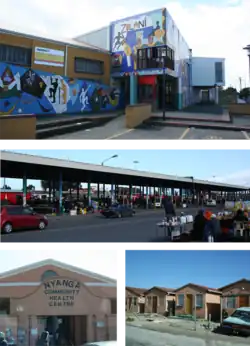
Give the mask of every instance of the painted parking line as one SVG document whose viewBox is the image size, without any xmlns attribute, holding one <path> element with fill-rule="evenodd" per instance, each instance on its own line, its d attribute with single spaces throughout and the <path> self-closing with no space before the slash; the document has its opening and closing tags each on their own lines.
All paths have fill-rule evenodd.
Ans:
<svg viewBox="0 0 250 346">
<path fill-rule="evenodd" d="M 245 139 L 250 140 L 250 138 L 246 131 L 241 131 L 243 135 L 245 138 Z"/>
<path fill-rule="evenodd" d="M 179 140 L 183 140 L 188 133 L 189 133 L 190 129 L 191 128 L 186 128 L 185 130 L 179 138 Z"/>
<path fill-rule="evenodd" d="M 120 133 L 118 133 L 109 137 L 105 138 L 105 140 L 109 140 L 112 139 L 117 138 L 123 135 L 131 132 L 135 130 L 133 129 L 130 129 L 126 130 Z"/>
</svg>

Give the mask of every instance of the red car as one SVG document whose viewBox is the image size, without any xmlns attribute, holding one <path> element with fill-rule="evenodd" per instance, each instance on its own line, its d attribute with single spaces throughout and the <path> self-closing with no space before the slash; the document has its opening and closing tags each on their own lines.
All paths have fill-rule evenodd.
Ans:
<svg viewBox="0 0 250 346">
<path fill-rule="evenodd" d="M 8 205 L 1 207 L 1 232 L 9 234 L 14 230 L 27 229 L 37 229 L 44 230 L 48 225 L 48 218 L 44 215 L 38 214 L 34 212 L 32 208 L 28 207 Z"/>
</svg>

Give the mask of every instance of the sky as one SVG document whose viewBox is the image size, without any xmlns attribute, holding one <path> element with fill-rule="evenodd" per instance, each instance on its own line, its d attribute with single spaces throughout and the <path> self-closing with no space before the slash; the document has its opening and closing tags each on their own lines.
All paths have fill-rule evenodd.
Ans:
<svg viewBox="0 0 250 346">
<path fill-rule="evenodd" d="M 250 0 L 184 0 L 156 1 L 145 0 L 137 3 L 132 0 L 123 1 L 119 0 L 114 1 L 108 0 L 104 1 L 98 0 L 94 1 L 88 0 L 62 0 L 58 1 L 44 0 L 1 0 L 0 23 L 1 28 L 57 39 L 72 38 L 109 24 L 112 21 L 160 8 L 166 7 L 174 19 L 181 33 L 193 50 L 193 56 L 218 57 L 226 57 L 226 83 L 235 87 L 239 87 L 239 77 L 242 77 L 243 86 L 248 83 L 248 61 L 245 50 L 241 49 L 250 43 L 250 23 L 249 19 L 250 5 Z"/>
<path fill-rule="evenodd" d="M 29 250 L 7 250 L 1 249 L 0 256 L 0 273 L 21 267 L 29 264 L 48 259 L 52 259 L 90 271 L 99 274 L 112 278 L 117 279 L 117 269 L 116 265 L 117 261 L 117 252 L 113 250 L 85 250 L 80 252 L 78 251 L 68 249 L 66 257 L 65 256 L 65 249 L 60 251 L 54 249 L 52 250 L 44 248 L 41 250 L 36 249 L 35 251 Z"/>
<path fill-rule="evenodd" d="M 231 250 L 227 251 L 196 251 L 192 250 L 188 251 L 170 251 L 148 250 L 146 251 L 126 251 L 126 286 L 149 289 L 154 286 L 170 288 L 178 288 L 190 283 L 198 284 L 212 288 L 219 288 L 230 283 L 237 281 L 243 278 L 250 279 L 249 265 L 250 261 L 250 251 L 235 251 Z"/>
<path fill-rule="evenodd" d="M 201 179 L 219 182 L 250 186 L 250 150 L 15 150 L 15 152 L 29 154 L 75 161 L 96 164 L 100 164 L 106 159 L 114 155 L 118 155 L 118 157 L 110 160 L 104 164 L 110 166 L 159 173 L 185 177 L 186 176 L 192 176 L 197 179 Z M 13 190 L 22 188 L 22 180 L 7 179 L 5 181 Z M 28 180 L 28 184 L 34 185 L 36 189 L 40 189 L 40 181 Z M 5 182 L 1 177 L 1 188 Z M 135 165 L 134 161 L 138 161 Z"/>
</svg>

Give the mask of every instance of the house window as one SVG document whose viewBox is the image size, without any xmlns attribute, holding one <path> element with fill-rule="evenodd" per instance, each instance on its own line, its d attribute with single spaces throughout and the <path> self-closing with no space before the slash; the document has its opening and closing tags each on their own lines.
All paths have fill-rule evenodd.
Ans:
<svg viewBox="0 0 250 346">
<path fill-rule="evenodd" d="M 226 304 L 227 308 L 236 308 L 236 301 L 235 297 L 227 297 L 227 306 Z"/>
<path fill-rule="evenodd" d="M 111 314 L 117 314 L 117 299 L 116 298 L 112 298 L 111 300 L 110 298 L 111 306 Z"/>
<path fill-rule="evenodd" d="M 223 81 L 223 66 L 222 62 L 215 62 L 215 83 L 222 83 Z"/>
<path fill-rule="evenodd" d="M 137 297 L 133 297 L 133 305 L 136 306 L 137 304 Z"/>
<path fill-rule="evenodd" d="M 178 304 L 176 305 L 180 306 L 184 306 L 184 294 L 179 294 L 178 297 Z"/>
<path fill-rule="evenodd" d="M 10 313 L 10 298 L 0 298 L 0 315 L 9 315 Z"/>
<path fill-rule="evenodd" d="M 148 299 L 148 304 L 151 305 L 151 296 L 149 296 Z"/>
<path fill-rule="evenodd" d="M 201 294 L 197 294 L 196 297 L 196 307 L 201 308 L 203 307 L 203 295 Z"/>
<path fill-rule="evenodd" d="M 27 66 L 31 66 L 32 50 L 32 49 L 21 47 L 14 46 L 2 44 L 0 44 L 0 62 L 2 62 L 20 65 Z"/>
<path fill-rule="evenodd" d="M 98 74 L 103 74 L 104 72 L 104 65 L 103 61 L 86 59 L 84 58 L 80 58 L 76 57 L 75 60 L 75 72 L 78 73 Z"/>
</svg>

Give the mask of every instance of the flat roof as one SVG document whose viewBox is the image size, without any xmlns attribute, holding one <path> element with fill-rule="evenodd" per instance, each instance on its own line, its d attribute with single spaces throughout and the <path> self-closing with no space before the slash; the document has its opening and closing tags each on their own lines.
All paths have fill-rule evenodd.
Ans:
<svg viewBox="0 0 250 346">
<path fill-rule="evenodd" d="M 0 32 L 1 34 L 5 34 L 24 37 L 29 39 L 33 39 L 41 41 L 48 42 L 59 45 L 63 45 L 75 48 L 82 48 L 88 50 L 96 51 L 109 54 L 109 51 L 107 50 L 102 49 L 96 46 L 89 44 L 85 42 L 80 42 L 72 38 L 63 39 L 44 37 L 37 36 L 10 30 L 0 28 Z"/>
<path fill-rule="evenodd" d="M 22 178 L 25 174 L 28 179 L 46 180 L 51 179 L 59 180 L 59 175 L 62 170 L 63 180 L 67 181 L 101 183 L 127 185 L 132 184 L 136 186 L 151 186 L 183 188 L 192 188 L 194 184 L 196 189 L 198 186 L 201 190 L 208 188 L 219 191 L 231 191 L 250 190 L 250 187 L 209 181 L 196 179 L 192 177 L 181 177 L 152 172 L 148 172 L 123 168 L 119 168 L 66 160 L 54 158 L 49 158 L 35 155 L 15 153 L 16 152 L 1 151 L 1 173 L 2 177 L 11 178 Z M 81 154 L 84 158 L 84 149 Z"/>
</svg>

